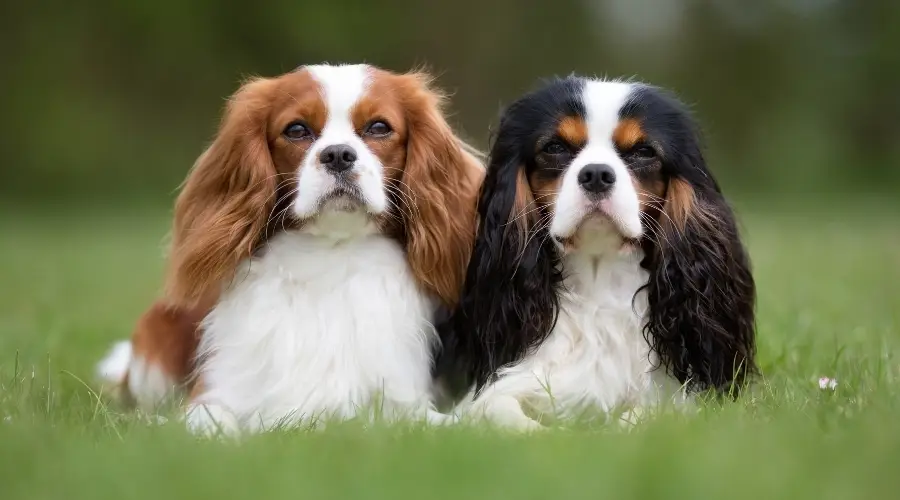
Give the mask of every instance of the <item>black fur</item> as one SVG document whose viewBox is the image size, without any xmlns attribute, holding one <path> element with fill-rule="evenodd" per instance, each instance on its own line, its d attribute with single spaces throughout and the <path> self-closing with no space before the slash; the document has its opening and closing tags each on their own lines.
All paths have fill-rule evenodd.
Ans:
<svg viewBox="0 0 900 500">
<path fill-rule="evenodd" d="M 734 215 L 704 159 L 696 126 L 681 103 L 661 89 L 646 86 L 637 91 L 620 113 L 625 117 L 639 117 L 646 132 L 664 144 L 663 175 L 670 182 L 678 177 L 689 184 L 694 194 L 694 209 L 683 230 L 676 229 L 665 216 L 659 218 L 664 237 L 646 237 L 642 243 L 646 257 L 642 265 L 651 272 L 646 289 L 649 306 L 645 337 L 668 373 L 693 390 L 711 389 L 737 395 L 747 376 L 758 372 L 755 363 L 755 287 L 748 256 L 741 242 Z"/>
<path fill-rule="evenodd" d="M 437 372 L 457 394 L 473 386 L 480 390 L 500 367 L 517 361 L 542 342 L 555 326 L 559 303 L 559 290 L 563 280 L 559 257 L 554 247 L 547 243 L 548 233 L 545 227 L 533 227 L 523 236 L 510 220 L 516 196 L 517 178 L 520 168 L 534 168 L 532 146 L 540 133 L 555 126 L 562 113 L 584 115 L 583 106 L 577 98 L 582 84 L 576 79 L 554 81 L 510 105 L 502 116 L 490 153 L 490 159 L 479 202 L 479 228 L 458 307 L 448 320 L 438 326 L 443 346 L 436 366 Z"/>
<path fill-rule="evenodd" d="M 740 241 L 732 213 L 705 164 L 694 124 L 680 103 L 657 88 L 637 85 L 626 105 L 620 111 L 620 118 L 637 117 L 649 138 L 661 148 L 661 175 L 668 181 L 679 178 L 689 183 L 695 194 L 695 212 L 682 232 L 667 224 L 664 215 L 659 221 L 666 234 L 660 239 L 650 230 L 642 243 L 646 256 L 642 264 L 651 275 L 645 288 L 650 308 L 644 336 L 668 373 L 695 390 L 710 388 L 724 390 L 754 371 L 754 312 L 755 290 L 747 256 Z M 585 81 L 577 77 L 554 80 L 512 104 L 503 115 L 492 147 L 487 173 L 479 201 L 480 226 L 459 304 L 447 320 L 437 325 L 444 346 L 436 362 L 436 374 L 458 394 L 474 386 L 477 391 L 489 383 L 498 369 L 520 360 L 549 336 L 557 320 L 563 276 L 560 256 L 543 224 L 532 224 L 525 236 L 510 222 L 520 168 L 528 175 L 535 170 L 536 143 L 554 131 L 561 117 L 586 115 L 580 95 Z"/>
</svg>

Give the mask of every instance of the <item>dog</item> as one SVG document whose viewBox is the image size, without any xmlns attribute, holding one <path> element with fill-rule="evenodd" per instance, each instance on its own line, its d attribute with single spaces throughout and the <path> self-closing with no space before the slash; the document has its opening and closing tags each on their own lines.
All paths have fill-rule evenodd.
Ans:
<svg viewBox="0 0 900 500">
<path fill-rule="evenodd" d="M 540 415 L 568 418 L 594 413 L 608 417 L 621 408 L 639 409 L 670 401 L 680 406 L 704 389 L 734 395 L 747 378 L 755 372 L 755 286 L 748 257 L 731 210 L 703 156 L 697 127 L 682 103 L 666 90 L 638 82 L 600 80 L 575 75 L 553 80 L 516 101 L 503 114 L 492 147 L 478 209 L 480 224 L 459 305 L 439 329 L 444 347 L 436 371 L 463 393 L 471 391 L 460 406 L 467 414 L 518 430 L 541 429 Z"/>
<path fill-rule="evenodd" d="M 104 379 L 120 385 L 127 400 L 149 409 L 180 391 L 188 393 L 187 426 L 199 434 L 257 432 L 281 426 L 380 414 L 388 419 L 423 418 L 439 424 L 448 417 L 434 410 L 433 358 L 438 345 L 433 315 L 456 304 L 475 236 L 477 195 L 485 170 L 477 152 L 455 135 L 442 113 L 444 99 L 425 72 L 397 74 L 368 65 L 311 65 L 274 78 L 254 78 L 244 84 L 229 100 L 216 139 L 195 163 L 177 200 L 165 298 L 151 307 L 140 320 L 131 341 L 117 344 L 98 368 Z"/>
</svg>

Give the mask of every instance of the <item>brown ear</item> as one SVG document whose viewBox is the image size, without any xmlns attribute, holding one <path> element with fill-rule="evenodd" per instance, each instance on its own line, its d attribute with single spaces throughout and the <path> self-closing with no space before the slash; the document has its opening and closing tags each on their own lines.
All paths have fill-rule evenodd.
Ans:
<svg viewBox="0 0 900 500">
<path fill-rule="evenodd" d="M 478 192 L 484 176 L 484 168 L 475 151 L 455 135 L 442 114 L 443 96 L 430 88 L 430 76 L 419 73 L 404 76 L 408 84 L 407 101 L 409 135 L 406 164 L 401 188 L 413 207 L 404 217 L 408 257 L 414 273 L 421 283 L 450 307 L 457 302 L 474 242 L 476 226 L 476 204 Z"/>
<path fill-rule="evenodd" d="M 193 306 L 205 296 L 217 294 L 223 282 L 231 277 L 240 261 L 251 255 L 264 235 L 268 217 L 275 200 L 277 181 L 275 168 L 269 152 L 266 131 L 271 80 L 255 79 L 244 84 L 232 97 L 228 103 L 214 142 L 197 160 L 186 180 L 175 206 L 175 216 L 166 288 L 168 301 L 178 305 Z"/>
<path fill-rule="evenodd" d="M 695 216 L 697 217 L 702 216 L 702 211 L 697 211 L 695 200 L 695 194 L 693 189 L 687 181 L 676 177 L 670 180 L 665 197 L 664 211 L 666 220 L 661 222 L 667 222 L 674 225 L 674 230 L 679 231 L 684 231 L 690 217 Z"/>
<path fill-rule="evenodd" d="M 518 243 L 520 252 L 524 252 L 525 246 L 529 239 L 529 235 L 538 221 L 537 205 L 535 200 L 535 196 L 530 185 L 523 166 L 519 166 L 516 174 L 515 193 L 512 209 L 509 214 L 509 222 L 506 231 L 515 230 L 519 233 L 517 238 L 511 239 Z M 543 195 L 542 200 L 550 198 L 550 195 Z"/>
</svg>

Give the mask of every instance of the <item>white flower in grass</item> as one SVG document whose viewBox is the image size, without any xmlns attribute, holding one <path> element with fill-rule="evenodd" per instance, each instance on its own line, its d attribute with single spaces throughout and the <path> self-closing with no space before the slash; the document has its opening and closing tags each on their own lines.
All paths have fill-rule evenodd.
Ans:
<svg viewBox="0 0 900 500">
<path fill-rule="evenodd" d="M 839 383 L 834 379 L 827 377 L 822 377 L 818 379 L 819 388 L 823 390 L 830 389 L 834 391 Z"/>
</svg>

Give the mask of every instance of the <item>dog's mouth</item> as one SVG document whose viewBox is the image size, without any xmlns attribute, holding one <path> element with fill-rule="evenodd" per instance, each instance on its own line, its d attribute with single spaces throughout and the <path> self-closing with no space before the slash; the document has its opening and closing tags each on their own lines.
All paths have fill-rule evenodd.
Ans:
<svg viewBox="0 0 900 500">
<path fill-rule="evenodd" d="M 625 227 L 618 217 L 608 212 L 598 205 L 592 205 L 570 234 L 564 235 L 553 235 L 553 239 L 559 246 L 567 251 L 573 250 L 585 244 L 591 244 L 595 240 L 608 242 L 604 245 L 618 246 L 622 250 L 638 247 L 640 242 L 640 235 L 634 236 L 626 234 Z"/>
<path fill-rule="evenodd" d="M 337 186 L 320 199 L 320 211 L 354 212 L 362 208 L 365 204 L 364 200 L 358 188 L 348 185 L 342 184 Z"/>
</svg>

